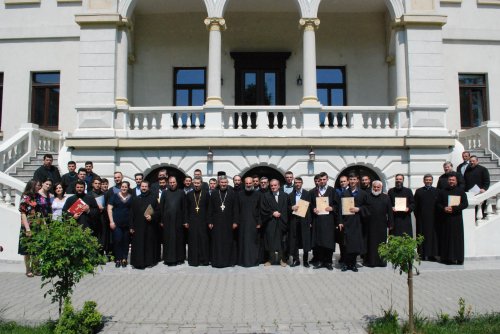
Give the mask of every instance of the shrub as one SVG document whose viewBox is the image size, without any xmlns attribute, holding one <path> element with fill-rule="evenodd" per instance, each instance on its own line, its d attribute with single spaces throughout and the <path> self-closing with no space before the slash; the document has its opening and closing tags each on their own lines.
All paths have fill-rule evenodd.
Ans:
<svg viewBox="0 0 500 334">
<path fill-rule="evenodd" d="M 64 306 L 63 312 L 56 326 L 54 333 L 57 334 L 91 334 L 96 332 L 101 329 L 103 322 L 102 316 L 96 309 L 97 304 L 93 301 L 86 301 L 81 311 L 75 312 L 70 300 L 71 299 L 66 299 Z"/>
</svg>

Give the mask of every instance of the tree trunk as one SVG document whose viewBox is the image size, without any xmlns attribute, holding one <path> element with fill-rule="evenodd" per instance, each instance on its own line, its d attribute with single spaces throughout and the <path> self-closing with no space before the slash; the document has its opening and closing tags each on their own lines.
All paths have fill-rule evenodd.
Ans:
<svg viewBox="0 0 500 334">
<path fill-rule="evenodd" d="M 409 302 L 409 333 L 412 334 L 414 333 L 414 323 L 413 314 L 414 316 L 413 307 L 413 270 L 411 262 L 409 265 L 408 278 L 408 282 Z"/>
<path fill-rule="evenodd" d="M 59 298 L 59 319 L 61 316 L 62 310 L 62 306 L 63 298 Z"/>
</svg>

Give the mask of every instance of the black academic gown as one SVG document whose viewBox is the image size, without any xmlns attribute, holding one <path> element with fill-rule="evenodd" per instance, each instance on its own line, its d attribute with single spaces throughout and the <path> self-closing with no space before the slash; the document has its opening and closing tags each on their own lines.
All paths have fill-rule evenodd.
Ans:
<svg viewBox="0 0 500 334">
<path fill-rule="evenodd" d="M 95 233 L 103 250 L 104 250 L 105 244 L 105 240 L 104 219 L 103 215 L 107 215 L 107 207 L 108 206 L 104 205 L 103 210 L 99 209 L 99 212 L 95 219 L 96 224 L 95 225 Z M 93 190 L 88 193 L 94 198 L 97 198 L 104 195 L 102 192 L 96 192 Z"/>
<path fill-rule="evenodd" d="M 397 188 L 391 188 L 388 192 L 391 202 L 392 207 L 396 206 L 395 205 L 395 197 L 402 197 L 406 198 L 406 202 L 407 208 L 409 208 L 408 212 L 393 212 L 394 223 L 394 227 L 391 231 L 391 234 L 395 236 L 401 236 L 405 233 L 409 236 L 413 237 L 413 233 L 411 217 L 411 212 L 414 211 L 415 206 L 413 194 L 409 188 L 403 187 L 399 189 Z"/>
<path fill-rule="evenodd" d="M 446 189 L 448 186 L 448 176 L 452 173 L 444 173 L 439 177 L 436 188 L 439 190 Z M 458 185 L 458 187 L 465 190 L 465 181 L 461 173 L 456 173 Z"/>
<path fill-rule="evenodd" d="M 238 235 L 237 256 L 237 263 L 239 266 L 246 267 L 258 266 L 260 261 L 259 256 L 259 243 L 260 239 L 258 226 L 261 226 L 260 205 L 260 200 L 261 194 L 253 190 L 249 191 L 244 190 L 237 193 L 236 208 L 236 221 L 238 226 L 237 231 Z"/>
<path fill-rule="evenodd" d="M 376 196 L 371 193 L 369 193 L 367 198 L 369 211 L 369 216 L 366 217 L 364 227 L 366 231 L 367 249 L 363 264 L 370 267 L 382 266 L 386 266 L 386 262 L 380 258 L 378 251 L 379 245 L 387 241 L 387 230 L 392 227 L 394 223 L 393 221 L 392 204 L 387 194 L 381 194 Z"/>
<path fill-rule="evenodd" d="M 186 257 L 185 236 L 184 226 L 185 222 L 186 196 L 182 190 L 178 189 L 174 190 L 169 189 L 164 191 L 161 196 L 160 203 L 161 217 L 163 240 L 163 261 L 168 264 L 173 264 L 179 262 L 184 262 Z"/>
<path fill-rule="evenodd" d="M 160 260 L 160 254 L 157 246 L 158 232 L 158 227 L 160 219 L 160 209 L 156 197 L 149 191 L 138 196 L 133 197 L 130 212 L 130 229 L 134 229 L 131 251 L 131 265 L 136 268 L 141 269 L 156 265 Z M 144 214 L 150 204 L 154 212 L 151 221 L 147 221 Z"/>
<path fill-rule="evenodd" d="M 95 234 L 96 225 L 96 221 L 98 217 L 99 213 L 98 205 L 95 200 L 92 196 L 87 194 L 82 194 L 78 195 L 74 195 L 69 197 L 66 201 L 63 207 L 62 212 L 70 215 L 67 210 L 80 198 L 89 206 L 90 210 L 88 213 L 84 212 L 80 216 L 77 220 L 78 223 L 84 227 L 89 228 L 93 231 L 93 234 Z"/>
<path fill-rule="evenodd" d="M 414 198 L 415 202 L 415 209 L 414 213 L 416 220 L 416 231 L 417 235 L 421 235 L 424 237 L 424 241 L 419 247 L 418 251 L 421 258 L 430 257 L 434 257 L 439 255 L 438 246 L 438 234 L 436 221 L 437 213 L 435 209 L 439 190 L 433 187 L 426 188 L 425 186 L 416 190 Z"/>
<path fill-rule="evenodd" d="M 208 222 L 208 208 L 210 196 L 206 191 L 201 190 L 197 192 L 193 191 L 189 192 L 186 196 L 185 222 L 189 225 L 188 230 L 188 262 L 190 266 L 209 265 L 209 245 Z"/>
<path fill-rule="evenodd" d="M 232 266 L 236 265 L 236 247 L 235 238 L 236 232 L 233 228 L 233 224 L 236 224 L 236 220 L 237 214 L 236 195 L 230 188 L 223 191 L 215 188 L 210 197 L 208 212 L 208 223 L 212 225 L 211 234 L 211 264 L 213 267 L 220 268 Z"/>
<path fill-rule="evenodd" d="M 340 220 L 339 211 L 339 207 L 340 199 L 336 191 L 332 187 L 328 186 L 322 197 L 327 197 L 329 204 L 333 209 L 328 215 L 317 215 L 312 213 L 312 247 L 323 247 L 335 251 L 335 230 Z M 311 199 L 311 206 L 310 204 L 311 213 L 316 207 L 316 197 L 320 196 L 317 188 L 310 191 Z"/>
<path fill-rule="evenodd" d="M 312 221 L 310 208 L 311 202 L 310 196 L 308 191 L 302 189 L 300 199 L 301 199 L 310 203 L 305 217 L 303 218 L 294 214 L 290 214 L 290 229 L 289 236 L 290 252 L 295 261 L 299 259 L 295 256 L 298 256 L 298 249 L 302 248 L 305 254 L 311 250 L 311 225 Z M 291 208 L 296 205 L 296 197 L 297 193 L 295 189 L 289 194 Z"/>
<path fill-rule="evenodd" d="M 464 177 L 465 181 L 465 191 L 468 191 L 476 185 L 481 189 L 489 190 L 490 182 L 490 177 L 488 169 L 481 165 L 477 165 L 474 167 L 470 166 L 466 169 Z"/>
<path fill-rule="evenodd" d="M 464 232 L 462 211 L 468 207 L 468 203 L 467 196 L 462 189 L 456 187 L 450 188 L 450 187 L 439 192 L 437 203 L 437 210 L 441 213 L 441 237 L 439 243 L 440 257 L 442 261 L 449 261 L 461 263 L 464 261 Z M 452 207 L 452 213 L 445 213 L 444 208 L 448 206 L 448 196 L 461 196 L 460 205 Z"/>
<path fill-rule="evenodd" d="M 284 243 L 288 229 L 288 221 L 289 199 L 288 195 L 281 191 L 279 191 L 278 200 L 277 202 L 274 195 L 272 192 L 265 192 L 261 199 L 261 213 L 264 230 L 264 239 L 265 249 L 268 253 L 277 252 L 282 255 L 286 250 Z M 281 214 L 279 218 L 273 217 L 273 212 L 275 212 L 277 211 Z"/>
<path fill-rule="evenodd" d="M 362 228 L 363 224 L 363 219 L 369 215 L 368 204 L 368 194 L 364 191 L 358 188 L 355 196 L 350 189 L 348 189 L 342 193 L 342 198 L 350 197 L 354 197 L 354 206 L 359 208 L 359 212 L 352 215 L 342 215 L 342 222 L 344 226 L 344 238 L 345 250 L 347 254 L 365 254 L 366 250 L 366 246 L 363 237 L 363 232 Z"/>
</svg>

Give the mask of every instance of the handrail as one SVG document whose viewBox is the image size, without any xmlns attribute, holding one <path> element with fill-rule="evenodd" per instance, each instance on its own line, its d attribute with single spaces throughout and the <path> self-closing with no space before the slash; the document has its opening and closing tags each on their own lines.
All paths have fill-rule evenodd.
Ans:
<svg viewBox="0 0 500 334">
<path fill-rule="evenodd" d="M 476 194 L 471 193 L 467 193 L 469 206 L 470 207 L 478 205 L 484 201 L 490 198 L 495 197 L 499 194 L 500 194 L 500 182 L 494 184 L 487 190 L 483 193 L 475 195 Z"/>
<path fill-rule="evenodd" d="M 494 158 L 499 159 L 500 157 L 500 129 L 490 129 L 489 136 L 488 150 L 494 155 Z"/>
<path fill-rule="evenodd" d="M 5 173 L 0 172 L 0 203 L 4 203 L 8 205 L 14 205 L 18 208 L 21 196 L 21 195 L 25 187 L 25 183 Z M 15 195 L 13 199 L 10 191 L 15 190 Z"/>
</svg>

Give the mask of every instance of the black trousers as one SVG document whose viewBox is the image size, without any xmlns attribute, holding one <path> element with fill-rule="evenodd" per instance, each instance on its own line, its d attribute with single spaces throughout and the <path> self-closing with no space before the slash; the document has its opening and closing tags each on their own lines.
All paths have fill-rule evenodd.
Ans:
<svg viewBox="0 0 500 334">
<path fill-rule="evenodd" d="M 349 267 L 352 267 L 356 266 L 356 262 L 358 254 L 354 253 L 346 253 L 348 254 L 344 254 L 344 264 Z"/>
<path fill-rule="evenodd" d="M 328 248 L 319 246 L 316 248 L 318 259 L 319 261 L 324 264 L 332 264 L 333 250 L 333 249 Z"/>
</svg>

